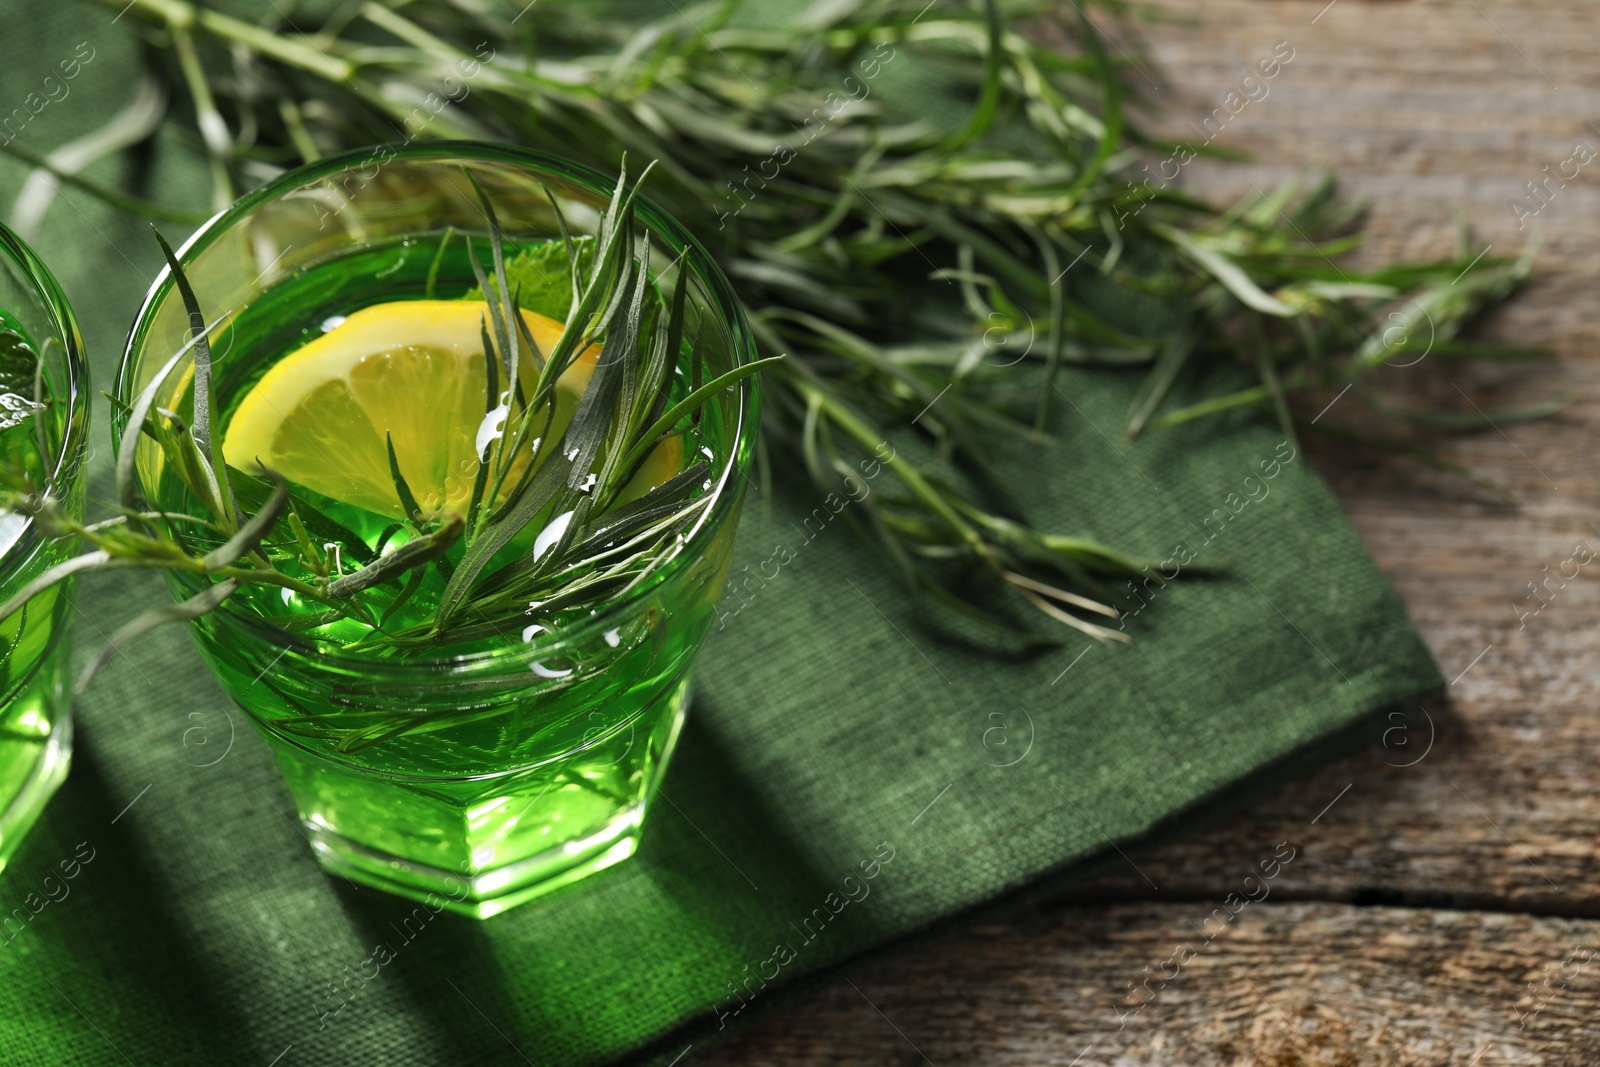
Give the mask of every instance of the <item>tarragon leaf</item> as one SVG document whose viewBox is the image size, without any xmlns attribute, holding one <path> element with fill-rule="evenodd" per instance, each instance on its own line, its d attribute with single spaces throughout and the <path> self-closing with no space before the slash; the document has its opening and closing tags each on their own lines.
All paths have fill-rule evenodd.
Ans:
<svg viewBox="0 0 1600 1067">
<path fill-rule="evenodd" d="M 357 571 L 330 582 L 326 590 L 328 597 L 345 598 L 363 590 L 390 580 L 410 569 L 430 562 L 442 556 L 461 535 L 465 520 L 451 512 L 441 527 L 401 546 Z"/>
</svg>

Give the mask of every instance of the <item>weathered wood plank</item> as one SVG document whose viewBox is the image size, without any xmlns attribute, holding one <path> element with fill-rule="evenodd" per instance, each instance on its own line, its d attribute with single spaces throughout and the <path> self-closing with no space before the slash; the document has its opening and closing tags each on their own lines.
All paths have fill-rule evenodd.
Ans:
<svg viewBox="0 0 1600 1067">
<path fill-rule="evenodd" d="M 790 1002 L 719 1045 L 700 1044 L 692 1053 L 700 1065 L 1073 1064 L 1090 1067 L 1112 1064 L 1414 1067 L 1591 1064 L 1600 1050 L 1600 934 L 1592 923 L 1521 915 L 1276 903 L 1269 898 L 1224 922 L 1207 902 L 1074 908 L 1012 924 L 979 927 L 867 967 L 850 967 L 797 1003 Z"/>
</svg>

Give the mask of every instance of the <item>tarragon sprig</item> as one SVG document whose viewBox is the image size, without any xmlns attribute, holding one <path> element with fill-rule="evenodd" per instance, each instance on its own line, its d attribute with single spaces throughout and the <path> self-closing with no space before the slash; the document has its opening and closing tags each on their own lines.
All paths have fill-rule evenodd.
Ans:
<svg viewBox="0 0 1600 1067">
<path fill-rule="evenodd" d="M 840 465 L 904 432 L 927 440 L 941 459 L 971 474 L 963 488 L 927 461 L 901 458 L 887 487 L 850 510 L 907 580 L 950 606 L 993 622 L 1012 619 L 966 598 L 965 571 L 977 569 L 1015 600 L 1039 609 L 1039 592 L 1006 576 L 1059 580 L 1104 609 L 1110 596 L 1095 580 L 1128 569 L 1116 554 L 1057 550 L 1066 540 L 1028 525 L 992 472 L 1044 437 L 1068 365 L 1137 368 L 1146 376 L 1122 427 L 1129 437 L 1243 406 L 1272 414 L 1287 432 L 1353 433 L 1340 421 L 1358 399 L 1402 430 L 1433 422 L 1468 427 L 1545 413 L 1561 401 L 1513 412 L 1419 412 L 1391 409 L 1366 389 L 1386 365 L 1421 358 L 1520 358 L 1524 351 L 1459 342 L 1458 332 L 1526 279 L 1529 259 L 1480 256 L 1470 247 L 1435 262 L 1356 270 L 1347 264 L 1360 208 L 1334 197 L 1332 182 L 1269 189 L 1231 207 L 1215 207 L 1157 179 L 1139 164 L 1209 150 L 1148 137 L 1127 115 L 1144 79 L 1127 48 L 1111 47 L 1098 26 L 1133 9 L 1113 0 L 818 4 L 783 26 L 744 23 L 734 2 L 679 5 L 643 20 L 596 16 L 596 4 L 467 5 L 441 0 L 346 5 L 323 15 L 262 11 L 256 23 L 186 0 L 101 0 L 157 40 L 150 71 L 212 120 L 177 123 L 235 185 L 335 150 L 384 141 L 462 136 L 549 148 L 609 171 L 625 153 L 659 160 L 659 196 L 729 271 L 767 353 L 791 356 L 769 379 L 768 435 L 818 494 L 836 491 Z M 188 66 L 169 61 L 182 35 L 223 45 Z M 956 103 L 949 121 L 929 121 L 931 99 Z M 1327 418 L 1312 417 L 1349 385 L 1353 396 Z M 1239 367 L 1253 382 L 1205 373 L 1224 362 Z M 217 118 L 240 134 L 219 152 Z"/>
</svg>

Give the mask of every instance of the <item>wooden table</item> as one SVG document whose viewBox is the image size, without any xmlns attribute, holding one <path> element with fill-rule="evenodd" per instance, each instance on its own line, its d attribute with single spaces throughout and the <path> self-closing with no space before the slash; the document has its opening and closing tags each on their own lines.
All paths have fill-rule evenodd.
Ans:
<svg viewBox="0 0 1600 1067">
<path fill-rule="evenodd" d="M 1570 391 L 1578 399 L 1560 418 L 1446 441 L 1442 453 L 1503 485 L 1516 507 L 1503 507 L 1466 483 L 1324 444 L 1312 453 L 1453 682 L 1448 700 L 1408 713 L 1364 748 L 1278 786 L 1250 792 L 1241 807 L 1193 817 L 1166 840 L 1125 849 L 1158 891 L 1115 855 L 1076 898 L 959 929 L 829 976 L 721 1046 L 694 1050 L 698 1064 L 1325 1064 L 1583 1064 L 1600 1059 L 1600 933 L 1596 884 L 1600 558 L 1563 585 L 1553 578 L 1537 615 L 1526 585 L 1560 571 L 1579 543 L 1600 554 L 1600 475 L 1594 461 L 1600 259 L 1600 157 L 1549 190 L 1537 217 L 1519 217 L 1507 204 L 1572 157 L 1577 143 L 1600 153 L 1600 11 L 1572 0 L 1541 3 L 1212 0 L 1198 10 L 1162 0 L 1169 15 L 1193 21 L 1154 26 L 1147 36 L 1162 131 L 1184 137 L 1281 41 L 1295 50 L 1264 96 L 1233 115 L 1217 143 L 1250 152 L 1251 164 L 1192 163 L 1184 172 L 1189 187 L 1223 199 L 1266 188 L 1307 167 L 1329 167 L 1372 206 L 1367 259 L 1448 255 L 1454 238 L 1449 206 L 1458 204 L 1496 255 L 1519 249 L 1536 224 L 1546 231 L 1537 282 L 1484 328 L 1486 337 L 1554 347 L 1561 363 L 1472 368 L 1438 358 L 1392 374 L 1387 386 L 1454 408 L 1502 406 Z M 1249 869 L 1286 839 L 1298 851 L 1263 902 L 1248 904 L 1203 950 L 1171 962 Z"/>
</svg>

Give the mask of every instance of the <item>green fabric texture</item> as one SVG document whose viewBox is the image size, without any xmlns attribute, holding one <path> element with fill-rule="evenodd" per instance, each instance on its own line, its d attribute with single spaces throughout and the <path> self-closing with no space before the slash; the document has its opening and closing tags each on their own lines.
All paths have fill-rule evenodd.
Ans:
<svg viewBox="0 0 1600 1067">
<path fill-rule="evenodd" d="M 0 914 L 27 914 L 63 861 L 94 850 L 62 897 L 0 934 L 0 1060 L 7 1064 L 593 1064 L 646 1046 L 664 1062 L 719 1032 L 713 1009 L 750 1005 L 732 1026 L 781 1001 L 781 986 L 982 904 L 1151 829 L 1257 770 L 1385 705 L 1443 684 L 1429 655 L 1327 490 L 1299 455 L 1267 480 L 1259 465 L 1285 456 L 1278 430 L 1253 416 L 1181 427 L 1128 446 L 1119 433 L 1137 378 L 1078 371 L 1064 374 L 1053 443 L 1008 460 L 1041 527 L 1089 535 L 1160 560 L 1184 543 L 1195 557 L 1132 621 L 1130 646 L 1098 646 L 1081 639 L 1032 660 L 1000 661 L 934 635 L 902 588 L 843 524 L 802 524 L 824 501 L 793 485 L 748 500 L 734 573 L 742 581 L 786 546 L 796 558 L 734 600 L 698 662 L 691 719 L 635 859 L 482 924 L 444 914 L 406 925 L 413 905 L 319 872 L 272 759 L 177 629 L 160 633 L 119 658 L 79 703 L 73 775 L 0 880 Z M 145 225 L 65 189 L 36 244 L 71 296 L 88 336 L 96 388 L 110 389 L 124 334 L 159 259 Z M 134 48 L 103 8 L 67 3 L 48 21 L 7 0 L 6 91 L 20 97 L 86 38 L 95 51 L 64 99 L 34 117 L 23 139 L 50 149 L 101 125 L 131 94 Z M 99 163 L 90 174 L 172 203 L 205 204 L 207 176 L 188 145 L 164 132 L 153 153 Z M 158 579 L 94 577 L 80 585 L 79 661 L 139 608 L 167 597 Z M 91 501 L 111 496 L 105 404 L 97 408 Z M 0 203 L 14 200 L 24 168 L 0 164 Z M 381 942 L 396 956 L 374 976 L 365 962 Z"/>
</svg>

